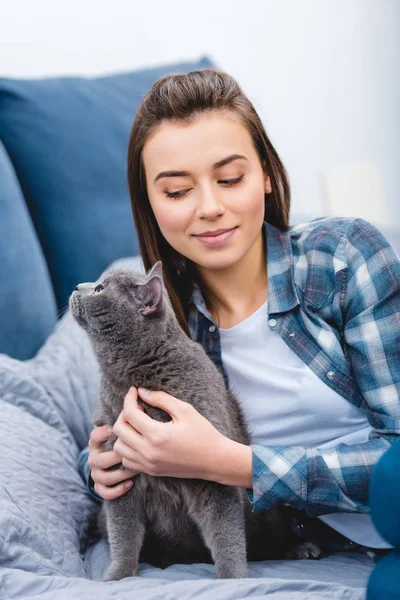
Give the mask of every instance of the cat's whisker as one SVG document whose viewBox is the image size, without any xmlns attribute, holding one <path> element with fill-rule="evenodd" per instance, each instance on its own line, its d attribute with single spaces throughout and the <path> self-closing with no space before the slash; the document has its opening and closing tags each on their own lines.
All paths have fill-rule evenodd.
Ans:
<svg viewBox="0 0 400 600">
<path fill-rule="evenodd" d="M 59 319 L 65 315 L 68 311 L 69 309 L 69 305 L 67 304 L 57 310 L 57 319 Z"/>
</svg>

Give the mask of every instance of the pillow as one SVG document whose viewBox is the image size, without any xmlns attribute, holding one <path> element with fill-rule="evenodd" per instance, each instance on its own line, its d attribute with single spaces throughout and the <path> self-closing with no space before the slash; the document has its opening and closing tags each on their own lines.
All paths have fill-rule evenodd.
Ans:
<svg viewBox="0 0 400 600">
<path fill-rule="evenodd" d="M 69 408 L 72 412 L 76 399 L 72 396 L 81 388 L 78 399 L 82 400 L 88 391 L 80 413 L 85 413 L 85 407 L 91 399 L 91 393 L 96 387 L 96 372 L 90 369 L 90 359 L 83 362 L 79 373 L 78 360 L 83 358 L 82 345 L 70 350 L 76 352 L 76 358 L 67 351 L 68 347 L 65 343 L 65 329 L 71 315 L 67 314 L 60 322 L 52 336 L 53 343 L 44 345 L 41 356 L 42 366 L 45 361 L 48 369 L 48 379 L 43 378 L 44 372 L 40 369 L 36 371 L 36 358 L 21 362 L 4 355 L 0 356 L 0 495 L 0 545 L 1 569 L 11 568 L 48 575 L 52 574 L 85 577 L 85 570 L 81 555 L 86 538 L 89 524 L 96 511 L 95 503 L 90 498 L 77 468 L 78 447 L 71 424 L 63 419 Z M 58 384 L 63 390 L 64 411 L 59 411 L 54 401 L 53 383 L 57 374 L 59 378 Z M 76 331 L 69 327 L 71 337 L 76 339 Z M 61 369 L 58 360 L 64 358 L 64 370 Z M 59 348 L 54 342 L 56 338 L 59 342 Z"/>
<path fill-rule="evenodd" d="M 0 130 L 4 145 L 13 162 L 49 266 L 59 308 L 66 305 L 70 294 L 78 282 L 94 281 L 110 262 L 120 257 L 137 254 L 138 249 L 127 185 L 126 158 L 129 134 L 139 104 L 154 82 L 162 76 L 170 73 L 185 72 L 214 66 L 209 58 L 204 57 L 199 60 L 145 69 L 98 78 L 68 77 L 33 80 L 0 79 Z"/>
<path fill-rule="evenodd" d="M 1 277 L 0 312 L 1 318 L 0 341 L 0 352 L 22 360 L 33 356 L 53 329 L 57 318 L 57 312 L 54 294 L 46 263 L 12 165 L 2 143 L 0 142 L 0 253 Z"/>
</svg>

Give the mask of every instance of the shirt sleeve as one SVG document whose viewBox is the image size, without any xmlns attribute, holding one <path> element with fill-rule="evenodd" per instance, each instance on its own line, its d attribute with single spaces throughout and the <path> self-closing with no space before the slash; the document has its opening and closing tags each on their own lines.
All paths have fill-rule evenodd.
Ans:
<svg viewBox="0 0 400 600">
<path fill-rule="evenodd" d="M 281 501 L 298 509 L 305 509 L 311 517 L 334 512 L 369 512 L 369 486 L 372 469 L 383 455 L 399 437 L 400 431 L 400 260 L 384 236 L 370 223 L 362 219 L 353 219 L 350 224 L 338 247 L 345 268 L 342 274 L 342 293 L 343 337 L 352 372 L 363 398 L 360 408 L 364 410 L 373 429 L 367 442 L 349 445 L 342 443 L 330 448 L 312 448 L 252 445 L 252 467 L 253 489 L 246 491 L 254 512 L 265 510 Z"/>
<path fill-rule="evenodd" d="M 82 478 L 86 485 L 88 493 L 95 499 L 102 502 L 103 498 L 96 493 L 94 489 L 94 484 L 93 480 L 91 476 L 90 468 L 88 464 L 89 448 L 88 446 L 82 449 L 78 457 L 78 470 Z"/>
</svg>

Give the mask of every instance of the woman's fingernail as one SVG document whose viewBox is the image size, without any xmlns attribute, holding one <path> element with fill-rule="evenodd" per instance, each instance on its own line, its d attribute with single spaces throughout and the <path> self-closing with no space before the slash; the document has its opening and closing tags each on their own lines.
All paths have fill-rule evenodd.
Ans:
<svg viewBox="0 0 400 600">
<path fill-rule="evenodd" d="M 138 387 L 139 394 L 145 396 L 147 396 L 149 394 L 149 390 L 148 390 L 144 388 L 140 387 L 139 389 Z"/>
<path fill-rule="evenodd" d="M 133 484 L 132 480 L 129 480 L 125 482 L 124 487 L 127 489 L 131 488 L 133 485 Z"/>
<path fill-rule="evenodd" d="M 107 430 L 107 431 L 110 436 L 113 432 L 111 427 L 109 426 L 108 425 Z"/>
</svg>

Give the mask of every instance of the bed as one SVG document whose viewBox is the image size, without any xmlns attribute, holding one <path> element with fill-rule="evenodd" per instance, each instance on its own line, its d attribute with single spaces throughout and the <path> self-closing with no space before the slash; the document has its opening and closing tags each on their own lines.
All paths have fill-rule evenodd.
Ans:
<svg viewBox="0 0 400 600">
<path fill-rule="evenodd" d="M 365 597 L 366 584 L 375 563 L 368 554 L 355 551 L 332 554 L 318 561 L 270 561 L 249 563 L 249 579 L 217 580 L 213 564 L 175 565 L 163 570 L 141 563 L 138 575 L 124 580 L 104 583 L 101 578 L 110 561 L 108 543 L 103 539 L 91 542 L 89 525 L 99 509 L 99 503 L 90 496 L 78 471 L 77 462 L 79 451 L 86 446 L 92 425 L 90 416 L 97 401 L 99 369 L 87 335 L 67 312 L 58 322 L 56 327 L 34 358 L 22 361 L 0 354 L 0 600 L 77 599 L 95 596 L 97 600 L 115 598 L 119 600 L 138 598 L 145 600 L 184 598 L 233 600 L 241 598 L 308 599 L 334 599 L 359 600 Z M 133 266 L 138 269 L 139 263 L 120 260 L 111 266 Z"/>
</svg>

